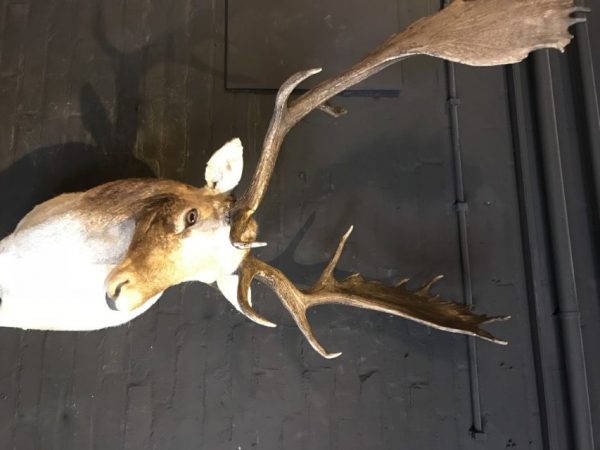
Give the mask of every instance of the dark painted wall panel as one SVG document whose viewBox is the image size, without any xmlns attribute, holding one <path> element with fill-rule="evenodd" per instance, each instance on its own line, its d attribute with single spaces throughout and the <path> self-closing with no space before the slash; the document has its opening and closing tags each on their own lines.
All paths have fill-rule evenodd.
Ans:
<svg viewBox="0 0 600 450">
<path fill-rule="evenodd" d="M 394 33 L 403 29 L 415 20 L 438 9 L 439 5 L 434 1 L 416 3 L 393 0 L 385 0 L 372 3 L 367 7 L 361 0 L 348 0 L 342 5 L 336 1 L 306 0 L 302 2 L 289 1 L 255 0 L 251 2 L 236 0 L 227 0 L 227 70 L 226 87 L 233 89 L 266 89 L 275 90 L 292 73 L 311 67 L 322 67 L 325 75 L 329 77 L 349 67 Z M 399 65 L 360 83 L 354 90 L 386 90 L 395 91 L 402 88 L 403 68 Z M 312 87 L 317 83 L 313 78 L 304 82 L 303 87 Z"/>
</svg>

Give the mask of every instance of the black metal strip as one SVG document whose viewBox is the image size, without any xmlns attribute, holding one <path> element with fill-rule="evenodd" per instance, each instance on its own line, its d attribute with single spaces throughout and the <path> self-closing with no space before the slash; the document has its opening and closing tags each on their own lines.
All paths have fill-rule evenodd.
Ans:
<svg viewBox="0 0 600 450">
<path fill-rule="evenodd" d="M 455 206 L 458 222 L 462 281 L 465 305 L 473 306 L 472 280 L 470 265 L 468 242 L 467 217 L 468 207 L 465 196 L 464 187 L 458 114 L 458 107 L 460 103 L 457 93 L 454 62 L 444 61 L 447 77 L 448 103 L 450 122 L 455 188 Z M 472 417 L 472 425 L 471 430 L 473 438 L 478 440 L 486 437 L 483 427 L 483 422 L 481 410 L 481 401 L 476 343 L 474 337 L 467 337 L 470 389 Z M 451 0 L 442 0 L 442 8 L 447 7 Z"/>
<path fill-rule="evenodd" d="M 448 101 L 451 134 L 452 152 L 454 171 L 455 193 L 455 209 L 457 214 L 459 235 L 462 281 L 464 296 L 464 303 L 470 306 L 473 305 L 471 270 L 469 255 L 467 221 L 468 203 L 467 205 L 464 189 L 464 177 L 462 167 L 461 149 L 458 114 L 458 107 L 460 103 L 457 93 L 454 63 L 446 62 Z M 472 419 L 472 434 L 475 439 L 483 439 L 485 435 L 482 418 L 476 341 L 472 336 L 467 338 L 468 349 Z"/>
<path fill-rule="evenodd" d="M 574 448 L 579 449 L 590 449 L 594 448 L 587 378 L 582 337 L 572 250 L 570 238 L 569 222 L 561 160 L 561 150 L 559 140 L 551 65 L 550 53 L 546 50 L 537 52 L 533 56 L 536 101 L 548 214 L 558 308 L 557 314 L 561 321 L 561 336 L 565 360 Z"/>
</svg>

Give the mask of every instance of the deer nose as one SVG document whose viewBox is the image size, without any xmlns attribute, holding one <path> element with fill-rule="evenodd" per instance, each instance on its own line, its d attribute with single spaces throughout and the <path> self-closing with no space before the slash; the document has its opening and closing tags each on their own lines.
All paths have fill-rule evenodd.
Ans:
<svg viewBox="0 0 600 450">
<path fill-rule="evenodd" d="M 118 298 L 120 294 L 122 288 L 125 284 L 129 283 L 129 280 L 125 280 L 116 285 L 116 286 L 113 293 L 106 292 L 105 299 L 107 304 L 111 310 L 117 311 L 119 310 L 116 305 L 116 301 Z"/>
</svg>

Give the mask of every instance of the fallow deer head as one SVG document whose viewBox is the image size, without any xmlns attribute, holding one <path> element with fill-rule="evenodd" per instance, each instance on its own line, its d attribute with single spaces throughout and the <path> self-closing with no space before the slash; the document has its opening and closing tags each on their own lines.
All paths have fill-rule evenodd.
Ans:
<svg viewBox="0 0 600 450">
<path fill-rule="evenodd" d="M 108 275 L 105 283 L 108 306 L 116 310 L 132 310 L 169 287 L 185 281 L 196 280 L 207 283 L 212 283 L 235 271 L 247 251 L 234 248 L 228 240 L 230 213 L 234 200 L 229 193 L 238 184 L 242 171 L 242 147 L 239 139 L 234 139 L 214 154 L 206 168 L 206 186 L 200 189 L 180 183 L 161 181 L 145 186 L 135 186 L 131 188 L 137 192 L 125 195 L 140 195 L 135 218 L 136 226 L 125 257 Z M 102 202 L 117 200 L 123 194 L 124 184 L 117 182 L 102 186 L 85 198 L 95 207 Z M 256 228 L 253 223 L 244 234 L 246 238 L 253 239 Z M 150 193 L 144 196 L 143 191 L 150 189 Z"/>
</svg>

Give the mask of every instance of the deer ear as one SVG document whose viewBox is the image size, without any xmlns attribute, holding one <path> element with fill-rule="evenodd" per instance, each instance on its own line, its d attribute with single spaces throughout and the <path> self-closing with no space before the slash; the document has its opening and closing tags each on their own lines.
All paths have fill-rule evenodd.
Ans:
<svg viewBox="0 0 600 450">
<path fill-rule="evenodd" d="M 243 147 L 239 138 L 235 138 L 224 145 L 212 155 L 207 164 L 205 172 L 205 177 L 207 186 L 214 189 L 219 192 L 223 193 L 232 190 L 240 181 L 243 169 Z"/>
</svg>

